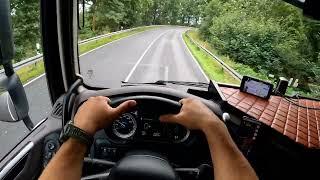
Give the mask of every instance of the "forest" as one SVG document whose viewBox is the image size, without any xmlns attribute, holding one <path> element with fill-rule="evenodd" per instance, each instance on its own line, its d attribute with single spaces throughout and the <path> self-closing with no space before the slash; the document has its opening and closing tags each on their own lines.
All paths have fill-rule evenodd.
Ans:
<svg viewBox="0 0 320 180">
<path fill-rule="evenodd" d="M 108 32 L 140 26 L 153 25 L 179 25 L 196 27 L 202 38 L 221 54 L 226 55 L 236 62 L 250 66 L 257 72 L 265 74 L 272 74 L 289 78 L 293 77 L 299 79 L 299 88 L 309 91 L 311 87 L 319 87 L 320 81 L 320 22 L 304 17 L 301 10 L 280 0 L 85 0 L 85 7 L 83 12 L 80 4 L 80 18 L 84 12 L 84 25 L 79 32 L 79 38 L 84 39 Z M 16 47 L 16 62 L 42 52 L 37 47 L 41 40 L 39 20 L 39 0 L 11 0 L 12 14 L 14 25 L 14 35 Z"/>
</svg>

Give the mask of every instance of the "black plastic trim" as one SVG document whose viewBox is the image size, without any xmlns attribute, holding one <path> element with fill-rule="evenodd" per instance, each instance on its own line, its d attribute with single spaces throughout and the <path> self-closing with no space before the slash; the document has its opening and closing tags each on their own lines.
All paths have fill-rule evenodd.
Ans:
<svg viewBox="0 0 320 180">
<path fill-rule="evenodd" d="M 41 32 L 42 36 L 43 56 L 45 69 L 46 73 L 47 83 L 51 101 L 51 103 L 55 102 L 65 91 L 63 81 L 61 66 L 59 53 L 58 34 L 57 19 L 56 8 L 56 1 L 52 0 L 48 1 L 49 0 L 41 0 L 40 4 L 41 8 L 40 7 L 41 19 Z"/>
</svg>

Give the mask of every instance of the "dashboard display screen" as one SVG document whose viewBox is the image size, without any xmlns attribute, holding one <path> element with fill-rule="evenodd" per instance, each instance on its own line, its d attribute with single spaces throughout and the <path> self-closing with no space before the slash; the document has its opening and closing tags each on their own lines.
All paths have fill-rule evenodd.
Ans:
<svg viewBox="0 0 320 180">
<path fill-rule="evenodd" d="M 252 77 L 244 76 L 241 83 L 241 91 L 244 92 L 257 96 L 263 98 L 267 99 L 270 97 L 273 87 L 273 85 L 269 83 L 253 78 Z"/>
</svg>

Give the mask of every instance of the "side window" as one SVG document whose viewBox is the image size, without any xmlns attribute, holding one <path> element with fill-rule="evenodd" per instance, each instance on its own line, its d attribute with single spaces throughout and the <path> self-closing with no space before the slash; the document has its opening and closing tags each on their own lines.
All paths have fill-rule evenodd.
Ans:
<svg viewBox="0 0 320 180">
<path fill-rule="evenodd" d="M 17 93 L 11 93 L 7 90 L 6 83 L 10 77 L 7 77 L 2 66 L 0 68 L 0 118 L 0 160 L 18 143 L 27 135 L 30 131 L 25 124 L 24 121 L 14 121 L 15 117 L 20 113 L 15 112 L 16 108 L 11 102 L 22 100 L 25 92 L 28 108 L 23 109 L 28 111 L 28 117 L 31 121 L 33 125 L 35 125 L 45 118 L 48 112 L 50 112 L 51 106 L 45 75 L 44 66 L 42 59 L 42 53 L 40 29 L 40 0 L 34 0 L 27 1 L 21 0 L 10 0 L 10 11 L 12 26 L 12 34 L 14 46 L 14 55 L 12 61 L 14 71 L 19 77 L 23 87 L 24 91 L 14 91 Z M 7 30 L 6 27 L 0 19 L 2 31 Z M 7 47 L 7 44 L 0 40 L 1 46 L 2 48 Z M 5 117 L 8 115 L 9 119 Z"/>
</svg>

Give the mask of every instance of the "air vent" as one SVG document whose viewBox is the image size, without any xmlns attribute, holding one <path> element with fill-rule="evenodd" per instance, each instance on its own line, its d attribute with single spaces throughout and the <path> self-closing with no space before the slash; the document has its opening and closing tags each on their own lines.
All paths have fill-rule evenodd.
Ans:
<svg viewBox="0 0 320 180">
<path fill-rule="evenodd" d="M 58 118 L 62 118 L 63 107 L 62 103 L 57 103 L 54 108 L 52 114 L 53 117 Z"/>
</svg>

